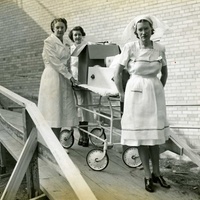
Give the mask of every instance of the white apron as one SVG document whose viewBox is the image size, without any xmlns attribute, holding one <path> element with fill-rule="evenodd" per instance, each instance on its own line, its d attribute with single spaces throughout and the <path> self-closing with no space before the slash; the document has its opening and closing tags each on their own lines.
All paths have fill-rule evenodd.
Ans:
<svg viewBox="0 0 200 200">
<path fill-rule="evenodd" d="M 161 82 L 157 76 L 160 71 L 162 66 L 166 65 L 165 55 L 161 48 L 158 44 L 154 44 L 154 49 L 140 49 L 137 42 L 133 45 L 129 46 L 129 50 L 123 50 L 130 55 L 126 57 L 129 58 L 129 62 L 122 61 L 122 64 L 127 64 L 131 76 L 127 84 L 125 94 L 124 108 L 124 112 L 121 120 L 122 128 L 121 144 L 130 146 L 151 145 L 156 145 L 163 144 L 168 139 L 168 135 L 169 127 L 166 117 L 166 111 L 165 98 L 163 86 Z M 134 49 L 133 51 L 130 51 L 130 47 Z"/>
</svg>

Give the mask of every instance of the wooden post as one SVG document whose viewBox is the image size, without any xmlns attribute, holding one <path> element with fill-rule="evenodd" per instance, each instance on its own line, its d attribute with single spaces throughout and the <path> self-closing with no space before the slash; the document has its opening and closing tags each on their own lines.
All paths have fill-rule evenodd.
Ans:
<svg viewBox="0 0 200 200">
<path fill-rule="evenodd" d="M 14 200 L 16 196 L 16 194 L 19 188 L 22 181 L 27 170 L 37 146 L 37 136 L 36 134 L 37 132 L 35 128 L 34 127 L 24 146 L 19 158 L 13 171 L 9 180 L 3 193 L 1 197 L 1 200 Z"/>
<path fill-rule="evenodd" d="M 1 142 L 0 144 L 0 175 L 7 173 L 6 172 L 6 164 L 5 153 L 5 149 L 3 145 L 2 144 Z"/>
<path fill-rule="evenodd" d="M 33 155 L 32 159 L 30 163 L 26 173 L 27 189 L 28 194 L 29 198 L 37 197 L 37 196 L 41 194 L 39 180 L 38 160 L 38 156 L 37 147 L 36 150 Z M 25 143 L 30 134 L 32 130 L 35 126 L 31 118 L 26 110 L 27 109 L 23 109 L 23 117 L 24 135 L 24 141 Z M 33 134 L 37 134 L 37 131 L 36 133 Z"/>
</svg>

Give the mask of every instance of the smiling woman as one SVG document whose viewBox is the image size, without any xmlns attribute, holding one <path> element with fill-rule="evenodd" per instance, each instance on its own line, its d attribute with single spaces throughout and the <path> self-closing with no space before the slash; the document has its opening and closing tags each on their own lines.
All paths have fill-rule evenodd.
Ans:
<svg viewBox="0 0 200 200">
<path fill-rule="evenodd" d="M 115 75 L 115 82 L 120 94 L 121 101 L 124 101 L 124 111 L 121 122 L 122 126 L 121 144 L 124 145 L 137 147 L 145 172 L 145 189 L 149 192 L 154 192 L 154 187 L 153 183 L 159 183 L 162 187 L 169 188 L 171 187 L 169 186 L 160 174 L 159 163 L 159 145 L 164 143 L 168 139 L 169 127 L 166 117 L 166 111 L 164 89 L 167 78 L 167 63 L 165 55 L 165 47 L 151 39 L 154 34 L 156 24 L 153 23 L 154 16 L 138 16 L 128 24 L 127 28 L 125 30 L 126 35 L 129 36 L 127 39 L 133 38 L 132 34 L 137 37 L 137 41 L 131 41 L 125 45 L 119 59 L 119 64 L 116 68 Z M 128 70 L 131 75 L 127 83 L 125 93 L 123 89 L 121 75 L 124 68 Z M 149 164 L 149 158 L 151 159 L 153 171 L 151 172 Z M 161 72 L 161 77 L 160 79 L 156 76 Z"/>
<path fill-rule="evenodd" d="M 63 18 L 55 18 L 51 23 L 51 29 L 53 33 L 44 41 L 44 46 L 42 55 L 45 66 L 41 79 L 39 94 L 38 102 L 38 106 L 41 112 L 46 120 L 58 138 L 62 127 L 72 127 L 78 124 L 78 120 L 76 111 L 74 98 L 72 89 L 71 84 L 76 85 L 77 81 L 72 77 L 70 66 L 70 44 L 63 42 L 63 36 L 67 29 L 67 21 Z"/>
<path fill-rule="evenodd" d="M 61 40 L 62 43 L 63 41 L 63 36 L 67 29 L 67 21 L 63 18 L 59 19 L 61 20 L 57 19 L 53 20 L 51 24 L 51 29 L 52 31 L 55 35 L 57 37 Z"/>
</svg>

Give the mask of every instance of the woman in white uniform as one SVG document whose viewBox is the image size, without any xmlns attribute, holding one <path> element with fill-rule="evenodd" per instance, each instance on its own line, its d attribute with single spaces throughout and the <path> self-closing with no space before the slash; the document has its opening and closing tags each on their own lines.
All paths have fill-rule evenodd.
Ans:
<svg viewBox="0 0 200 200">
<path fill-rule="evenodd" d="M 75 26 L 69 33 L 69 37 L 73 42 L 74 43 L 71 47 L 71 52 L 72 54 L 74 50 L 82 45 L 86 44 L 85 43 L 83 40 L 84 36 L 86 35 L 82 27 L 80 26 Z M 79 108 L 78 111 L 79 123 L 80 127 L 81 127 L 87 131 L 88 129 L 88 122 L 92 122 L 94 121 L 94 117 L 92 113 L 85 111 Z M 76 90 L 75 92 L 77 97 L 78 103 L 78 105 L 92 105 L 92 96 L 90 92 L 86 90 Z M 72 56 L 71 57 L 71 68 L 73 76 L 76 79 L 74 80 L 78 80 L 78 67 L 82 67 L 78 65 L 78 57 Z M 80 137 L 78 143 L 78 145 L 85 147 L 88 147 L 89 145 L 89 139 L 88 134 L 80 130 L 79 129 Z"/>
<path fill-rule="evenodd" d="M 162 187 L 171 188 L 160 174 L 159 163 L 159 145 L 164 143 L 168 138 L 168 134 L 169 128 L 166 117 L 166 110 L 164 88 L 167 78 L 167 64 L 165 54 L 165 48 L 160 44 L 151 40 L 151 37 L 154 32 L 156 18 L 152 16 L 139 16 L 130 23 L 125 30 L 129 31 L 128 34 L 135 34 L 138 40 L 125 44 L 119 60 L 119 64 L 115 72 L 115 82 L 119 91 L 122 102 L 124 99 L 124 111 L 121 122 L 122 126 L 121 144 L 124 145 L 138 147 L 138 151 L 145 171 L 145 189 L 150 192 L 154 192 L 154 187 L 153 183 L 159 183 Z M 130 78 L 127 83 L 125 93 L 122 88 L 121 73 L 126 66 L 130 74 Z M 150 158 L 152 162 L 153 171 L 151 174 L 149 163 Z M 160 79 L 156 76 L 161 72 L 161 77 Z"/>
<path fill-rule="evenodd" d="M 45 67 L 41 79 L 38 102 L 38 106 L 41 112 L 48 123 L 54 132 L 57 137 L 59 138 L 60 131 L 62 127 L 72 127 L 78 124 L 78 120 L 72 88 L 72 84 L 76 85 L 77 81 L 73 77 L 71 73 L 70 66 L 70 44 L 63 42 L 63 36 L 67 29 L 67 21 L 63 18 L 55 18 L 51 23 L 51 29 L 53 33 L 46 39 L 44 40 L 44 44 L 43 51 L 42 55 Z"/>
</svg>

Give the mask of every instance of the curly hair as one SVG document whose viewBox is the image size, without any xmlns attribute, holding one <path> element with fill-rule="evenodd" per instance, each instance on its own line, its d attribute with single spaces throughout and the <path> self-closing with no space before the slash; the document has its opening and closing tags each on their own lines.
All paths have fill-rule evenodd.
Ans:
<svg viewBox="0 0 200 200">
<path fill-rule="evenodd" d="M 73 31 L 80 31 L 82 35 L 83 36 L 87 35 L 86 34 L 81 26 L 75 26 L 71 31 L 70 29 L 69 35 L 68 35 L 70 39 L 74 42 L 73 37 Z"/>
<path fill-rule="evenodd" d="M 147 22 L 148 22 L 150 26 L 152 29 L 152 33 L 151 33 L 153 36 L 154 32 L 153 25 L 147 20 L 143 19 L 139 21 L 136 23 Z M 136 26 L 134 33 L 139 40 L 139 37 L 137 33 L 137 23 Z"/>
<path fill-rule="evenodd" d="M 67 31 L 67 20 L 64 18 L 56 18 L 51 22 L 50 27 L 51 25 L 51 31 L 54 32 L 54 31 L 53 28 L 54 30 L 54 26 L 57 22 L 61 22 L 64 23 L 66 29 Z"/>
</svg>

